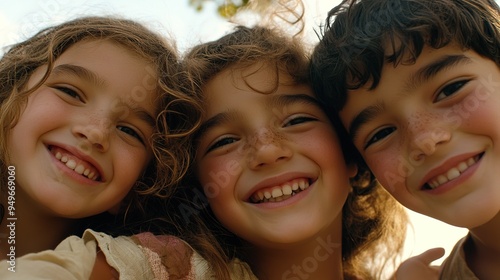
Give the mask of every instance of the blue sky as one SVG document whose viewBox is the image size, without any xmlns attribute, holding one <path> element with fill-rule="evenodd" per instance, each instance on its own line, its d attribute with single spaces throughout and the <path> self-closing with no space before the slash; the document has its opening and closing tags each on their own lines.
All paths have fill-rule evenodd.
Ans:
<svg viewBox="0 0 500 280">
<path fill-rule="evenodd" d="M 233 25 L 217 16 L 215 4 L 207 3 L 203 12 L 197 12 L 188 5 L 189 0 L 144 0 L 140 1 L 124 0 L 75 0 L 71 1 L 59 0 L 0 0 L 0 48 L 23 40 L 29 37 L 44 27 L 60 23 L 69 19 L 84 15 L 116 15 L 123 16 L 140 21 L 160 33 L 175 39 L 177 43 L 177 47 L 182 51 L 197 43 L 215 39 L 229 31 Z M 410 216 L 415 229 L 410 230 L 406 250 L 408 255 L 420 253 L 426 249 L 439 246 L 445 247 L 448 254 L 456 241 L 467 233 L 465 229 L 458 229 L 427 217 L 410 212 Z M 313 29 L 318 26 L 325 17 L 327 11 L 336 4 L 339 0 L 306 0 L 307 28 L 310 38 L 315 38 Z M 0 56 L 3 52 L 1 48 Z"/>
</svg>

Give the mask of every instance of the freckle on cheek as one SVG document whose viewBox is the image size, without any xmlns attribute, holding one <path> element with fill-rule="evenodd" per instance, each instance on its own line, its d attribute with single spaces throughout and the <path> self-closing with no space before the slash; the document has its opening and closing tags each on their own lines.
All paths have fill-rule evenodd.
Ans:
<svg viewBox="0 0 500 280">
<path fill-rule="evenodd" d="M 256 136 L 254 138 L 253 136 L 250 144 L 253 146 L 265 144 L 276 144 L 286 139 L 286 138 L 282 133 L 278 131 L 273 129 L 274 130 L 269 130 L 258 132 L 254 135 Z"/>
<path fill-rule="evenodd" d="M 271 134 L 273 135 L 272 140 L 273 138 L 273 142 L 281 143 L 283 141 L 287 139 L 285 135 L 277 131 L 275 131 Z"/>
<path fill-rule="evenodd" d="M 440 115 L 436 113 L 426 112 L 419 112 L 412 114 L 409 118 L 408 125 L 418 130 L 423 129 L 430 123 L 440 118 Z"/>
</svg>

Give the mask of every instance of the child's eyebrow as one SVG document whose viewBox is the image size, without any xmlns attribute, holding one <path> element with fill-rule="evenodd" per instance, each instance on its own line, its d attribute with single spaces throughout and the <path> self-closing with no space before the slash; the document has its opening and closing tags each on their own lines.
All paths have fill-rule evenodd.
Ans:
<svg viewBox="0 0 500 280">
<path fill-rule="evenodd" d="M 271 96 L 271 100 L 266 104 L 264 110 L 272 110 L 276 108 L 282 108 L 288 105 L 293 104 L 302 103 L 309 104 L 321 107 L 318 101 L 313 97 L 309 95 L 305 94 L 282 94 Z M 238 111 L 231 110 L 224 112 L 222 112 L 210 118 L 202 123 L 200 127 L 196 133 L 194 138 L 197 139 L 201 138 L 206 132 L 212 128 L 237 118 L 238 114 Z M 258 113 L 259 111 L 255 112 Z"/>
<path fill-rule="evenodd" d="M 441 72 L 452 67 L 457 66 L 463 64 L 467 64 L 472 63 L 472 60 L 468 57 L 464 55 L 445 55 L 439 59 L 422 67 L 412 75 L 410 79 L 407 81 L 405 89 L 409 91 L 413 89 L 426 82 Z"/>
<path fill-rule="evenodd" d="M 457 65 L 468 64 L 472 62 L 470 58 L 464 55 L 446 55 L 418 69 L 406 82 L 405 89 L 401 94 L 405 94 L 413 89 L 426 82 L 441 72 Z M 352 121 L 348 126 L 348 131 L 351 136 L 351 139 L 355 139 L 360 127 L 374 118 L 385 110 L 385 103 L 378 103 L 367 107 L 354 117 Z"/>
<path fill-rule="evenodd" d="M 62 64 L 55 67 L 51 72 L 55 75 L 63 75 L 67 74 L 75 76 L 83 79 L 97 86 L 106 86 L 106 81 L 93 72 L 83 67 L 71 64 Z M 156 122 L 152 115 L 148 111 L 141 107 L 127 105 L 126 106 L 131 110 L 133 115 L 142 120 L 146 122 L 150 126 L 154 127 Z"/>
<path fill-rule="evenodd" d="M 156 123 L 155 118 L 145 109 L 141 107 L 136 107 L 138 106 L 131 108 L 132 114 L 141 120 L 142 120 L 152 127 L 155 127 Z"/>
<path fill-rule="evenodd" d="M 271 101 L 266 105 L 266 109 L 270 109 L 271 110 L 275 108 L 279 108 L 288 106 L 288 105 L 300 103 L 313 105 L 321 107 L 320 106 L 320 104 L 317 99 L 309 95 L 305 94 L 286 94 L 282 95 L 276 95 L 271 97 Z"/>
<path fill-rule="evenodd" d="M 223 112 L 219 113 L 202 123 L 197 131 L 194 136 L 194 139 L 198 139 L 202 137 L 208 131 L 212 128 L 220 125 L 233 119 L 238 115 L 238 111 L 225 111 L 227 112 Z"/>
<path fill-rule="evenodd" d="M 62 64 L 53 68 L 52 73 L 56 75 L 60 75 L 67 74 L 82 78 L 98 86 L 105 86 L 106 84 L 105 80 L 104 80 L 96 74 L 93 72 L 83 67 L 71 64 Z"/>
<path fill-rule="evenodd" d="M 373 105 L 369 106 L 364 109 L 358 114 L 357 114 L 349 125 L 348 127 L 348 131 L 351 136 L 351 139 L 355 139 L 360 127 L 372 119 L 373 119 L 378 115 L 385 111 L 385 103 L 380 102 Z"/>
</svg>

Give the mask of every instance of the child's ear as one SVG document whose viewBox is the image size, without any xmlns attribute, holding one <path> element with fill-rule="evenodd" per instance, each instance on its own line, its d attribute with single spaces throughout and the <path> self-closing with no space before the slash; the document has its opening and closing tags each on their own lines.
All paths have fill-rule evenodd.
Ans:
<svg viewBox="0 0 500 280">
<path fill-rule="evenodd" d="M 348 165 L 347 163 L 347 173 L 349 178 L 354 178 L 357 174 L 358 170 L 358 166 L 357 165 L 353 163 L 349 163 Z"/>
</svg>

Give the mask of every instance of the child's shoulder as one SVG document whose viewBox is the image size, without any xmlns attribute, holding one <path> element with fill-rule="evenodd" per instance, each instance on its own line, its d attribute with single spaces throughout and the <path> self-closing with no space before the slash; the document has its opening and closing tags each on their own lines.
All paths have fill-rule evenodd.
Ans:
<svg viewBox="0 0 500 280">
<path fill-rule="evenodd" d="M 175 236 L 169 235 L 155 235 L 148 232 L 144 232 L 131 237 L 142 250 L 148 261 L 155 277 L 159 279 L 169 279 L 167 276 L 177 279 L 214 279 L 210 263 L 196 252 L 190 245 L 183 240 Z M 231 279 L 250 280 L 257 280 L 250 268 L 248 264 L 238 259 L 234 259 L 228 264 L 228 268 L 231 275 Z"/>
<path fill-rule="evenodd" d="M 149 232 L 145 232 L 132 236 L 131 238 L 138 246 L 148 262 L 156 279 L 168 279 L 168 275 L 174 276 L 180 279 L 195 279 L 196 271 L 196 261 L 198 257 L 197 253 L 184 241 L 176 236 L 168 235 L 155 235 Z"/>
<path fill-rule="evenodd" d="M 76 236 L 71 236 L 62 241 L 54 250 L 47 250 L 39 252 L 27 254 L 16 258 L 12 265 L 7 262 L 0 262 L 0 279 L 62 279 L 66 280 L 79 279 L 89 279 L 95 265 L 98 248 L 104 248 L 103 253 L 115 251 L 118 247 L 132 248 L 137 246 L 130 240 L 123 238 L 115 239 L 107 234 L 86 230 L 82 237 Z M 136 267 L 136 263 L 132 263 L 132 266 Z M 12 266 L 12 269 L 7 269 Z M 116 268 L 110 264 L 114 268 Z"/>
<path fill-rule="evenodd" d="M 108 234 L 87 229 L 81 237 L 71 236 L 62 241 L 55 249 L 26 255 L 16 259 L 15 273 L 8 271 L 8 262 L 0 262 L 0 279 L 89 279 L 90 275 L 95 275 L 96 264 L 100 261 L 103 268 L 112 270 L 118 274 L 121 279 L 214 279 L 209 262 L 203 258 L 185 241 L 175 236 L 169 235 L 156 235 L 146 232 L 131 236 L 120 236 L 114 237 Z M 241 261 L 235 260 L 228 264 L 232 279 L 253 280 L 257 279 L 252 273 L 249 266 Z M 100 251 L 105 256 L 101 260 L 97 257 Z"/>
<path fill-rule="evenodd" d="M 458 241 L 455 245 L 452 251 L 443 264 L 441 270 L 440 279 L 461 279 L 480 280 L 475 275 L 470 269 L 467 264 L 466 259 L 466 244 L 471 241 L 471 237 L 469 233 L 468 235 Z"/>
<path fill-rule="evenodd" d="M 231 279 L 250 280 L 258 280 L 258 279 L 253 273 L 250 267 L 247 263 L 242 261 L 238 259 L 234 259 L 229 263 L 229 267 L 231 278 Z"/>
</svg>

